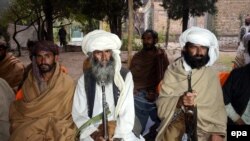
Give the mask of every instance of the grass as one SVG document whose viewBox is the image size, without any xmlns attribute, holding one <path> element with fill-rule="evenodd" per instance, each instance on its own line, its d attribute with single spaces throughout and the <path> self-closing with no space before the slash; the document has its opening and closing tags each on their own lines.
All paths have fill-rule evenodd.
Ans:
<svg viewBox="0 0 250 141">
<path fill-rule="evenodd" d="M 235 57 L 235 52 L 220 52 L 220 54 L 219 58 L 216 62 L 215 66 L 218 71 L 231 71 L 232 69 L 233 64 L 232 61 L 234 61 Z"/>
</svg>

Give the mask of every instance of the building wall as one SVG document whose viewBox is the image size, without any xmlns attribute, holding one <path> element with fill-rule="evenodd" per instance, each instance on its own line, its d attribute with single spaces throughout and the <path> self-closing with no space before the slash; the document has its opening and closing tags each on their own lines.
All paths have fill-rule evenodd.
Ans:
<svg viewBox="0 0 250 141">
<path fill-rule="evenodd" d="M 218 0 L 217 5 L 218 9 L 218 13 L 215 16 L 215 27 L 216 31 L 219 36 L 237 36 L 241 25 L 244 24 L 244 19 L 248 13 L 250 16 L 250 0 Z"/>
<path fill-rule="evenodd" d="M 249 14 L 250 16 L 250 0 L 218 0 L 217 4 L 218 11 L 216 15 L 212 16 L 212 20 L 208 20 L 208 15 L 203 16 L 201 17 L 191 18 L 190 21 L 189 26 L 195 25 L 196 26 L 208 28 L 210 24 L 211 25 L 212 25 L 211 29 L 217 36 L 223 46 L 225 46 L 236 47 L 238 41 L 237 37 L 239 32 L 240 25 L 244 24 L 244 18 Z M 163 34 L 166 32 L 167 14 L 165 10 L 160 5 L 162 2 L 158 0 L 155 0 L 154 5 L 154 30 L 155 30 L 161 34 Z M 170 30 L 169 34 L 178 36 L 181 33 L 182 29 L 182 25 L 181 20 L 173 21 L 175 20 L 170 20 Z"/>
</svg>

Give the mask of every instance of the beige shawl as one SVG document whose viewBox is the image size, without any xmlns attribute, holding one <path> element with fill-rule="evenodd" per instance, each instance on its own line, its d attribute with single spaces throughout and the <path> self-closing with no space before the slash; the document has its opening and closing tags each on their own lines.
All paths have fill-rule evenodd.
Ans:
<svg viewBox="0 0 250 141">
<path fill-rule="evenodd" d="M 227 123 L 226 112 L 224 106 L 222 91 L 220 85 L 219 81 L 215 72 L 209 67 L 204 67 L 199 70 L 196 69 L 192 70 L 192 89 L 196 91 L 198 95 L 195 100 L 195 102 L 197 105 L 198 119 L 197 124 L 197 128 L 202 131 L 208 133 L 215 133 L 219 134 L 226 135 L 226 121 Z M 187 79 L 187 74 L 189 73 L 184 70 L 181 59 L 179 59 L 171 65 L 165 73 L 162 85 L 160 92 L 160 95 L 157 101 L 158 115 L 162 122 L 161 123 L 158 134 L 156 140 L 159 141 L 166 141 L 165 137 L 169 127 L 171 120 L 176 108 L 176 105 L 180 96 L 188 89 L 187 84 L 188 84 Z M 171 134 L 166 135 L 171 137 Z"/>
<path fill-rule="evenodd" d="M 24 70 L 24 66 L 20 60 L 19 60 L 11 54 L 6 54 L 6 58 L 5 56 L 4 60 L 0 61 L 0 77 L 6 80 L 11 87 L 13 88 L 19 85 L 19 84 L 23 77 Z"/>
<path fill-rule="evenodd" d="M 24 99 L 20 101 L 15 101 L 11 106 L 10 110 L 11 132 L 11 136 L 10 141 L 38 141 L 43 140 L 66 141 L 73 140 L 75 132 L 75 126 L 72 119 L 71 114 L 72 103 L 74 91 L 75 86 L 73 80 L 69 76 L 64 73 L 60 71 L 58 63 L 56 69 L 52 77 L 49 81 L 47 90 L 40 92 L 38 88 L 37 82 L 33 75 L 31 70 L 22 87 Z"/>
</svg>

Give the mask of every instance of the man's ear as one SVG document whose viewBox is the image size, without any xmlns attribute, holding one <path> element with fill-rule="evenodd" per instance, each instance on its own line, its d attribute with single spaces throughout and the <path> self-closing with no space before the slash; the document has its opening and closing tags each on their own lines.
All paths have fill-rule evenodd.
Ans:
<svg viewBox="0 0 250 141">
<path fill-rule="evenodd" d="M 59 60 L 59 55 L 55 55 L 55 61 L 58 62 Z"/>
</svg>

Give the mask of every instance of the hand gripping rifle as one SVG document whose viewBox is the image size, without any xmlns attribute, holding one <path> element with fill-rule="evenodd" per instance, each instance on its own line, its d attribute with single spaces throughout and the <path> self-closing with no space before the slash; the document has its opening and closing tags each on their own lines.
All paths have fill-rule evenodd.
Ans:
<svg viewBox="0 0 250 141">
<path fill-rule="evenodd" d="M 102 96 L 103 112 L 102 119 L 103 129 L 104 127 L 103 132 L 103 136 L 105 141 L 108 141 L 109 140 L 108 125 L 108 118 L 107 116 L 108 112 L 107 114 L 108 110 L 108 103 L 106 101 L 105 89 L 105 85 L 104 81 L 101 81 L 102 92 Z"/>
<path fill-rule="evenodd" d="M 197 136 L 197 107 L 193 106 L 186 106 L 185 109 L 186 109 L 185 114 L 185 122 L 187 138 L 187 141 L 198 141 Z M 191 78 L 192 72 L 190 71 L 187 78 L 188 80 L 188 92 L 192 92 L 193 91 L 191 85 Z"/>
</svg>

